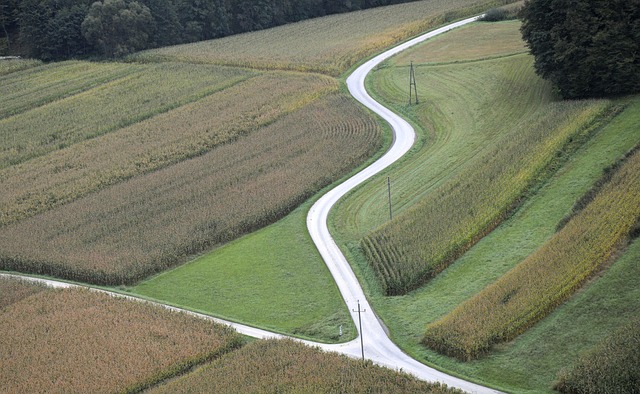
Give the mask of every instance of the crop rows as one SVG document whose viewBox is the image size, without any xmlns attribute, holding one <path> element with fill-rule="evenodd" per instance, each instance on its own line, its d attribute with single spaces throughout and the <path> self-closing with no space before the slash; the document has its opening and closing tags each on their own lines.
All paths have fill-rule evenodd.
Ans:
<svg viewBox="0 0 640 394">
<path fill-rule="evenodd" d="M 140 71 L 141 67 L 132 64 L 110 63 L 95 63 L 75 61 L 71 62 L 54 63 L 5 76 L 0 78 L 0 118 L 4 118 L 81 92 L 116 79 L 121 78 L 136 71 Z"/>
<path fill-rule="evenodd" d="M 85 290 L 46 290 L 0 310 L 0 386 L 3 392 L 125 392 L 139 390 L 188 369 L 192 366 L 217 357 L 240 346 L 243 339 L 228 327 L 158 307 Z"/>
<path fill-rule="evenodd" d="M 406 374 L 348 358 L 334 353 L 326 353 L 290 340 L 265 340 L 251 343 L 214 361 L 202 368 L 151 390 L 153 393 L 198 392 L 271 393 L 460 393 L 459 390 L 450 389 L 437 383 L 428 383 Z"/>
<path fill-rule="evenodd" d="M 563 151 L 574 141 L 583 140 L 601 120 L 608 107 L 606 103 L 573 102 L 544 105 L 538 109 L 538 116 L 529 116 L 515 125 L 489 150 L 446 183 L 428 194 L 418 204 L 363 239 L 361 243 L 365 255 L 374 268 L 386 294 L 403 294 L 416 288 L 435 275 L 508 216 L 519 203 L 530 188 L 548 175 L 563 157 Z"/>
<path fill-rule="evenodd" d="M 198 157 L 120 183 L 70 203 L 0 228 L 0 267 L 25 272 L 41 273 L 99 284 L 129 283 L 173 265 L 189 256 L 270 223 L 284 215 L 311 195 L 365 160 L 380 147 L 380 130 L 376 122 L 347 97 L 332 93 L 243 136 L 239 136 Z M 277 113 L 287 106 L 280 100 L 262 104 L 255 116 L 259 119 L 273 119 L 271 112 Z M 291 86 L 282 80 L 282 87 Z"/>
<path fill-rule="evenodd" d="M 230 65 L 263 69 L 283 69 L 320 72 L 337 76 L 362 59 L 405 39 L 459 17 L 482 12 L 493 6 L 505 4 L 514 1 L 506 0 L 430 0 L 413 2 L 394 6 L 369 9 L 365 11 L 330 16 L 282 26 L 264 31 L 247 33 L 204 42 L 169 47 L 143 52 L 133 58 L 148 61 L 163 61 L 167 60 Z"/>
<path fill-rule="evenodd" d="M 337 88 L 336 82 L 328 77 L 270 73 L 249 79 L 195 102 L 105 135 L 58 150 L 18 165 L 0 170 L 0 225 L 11 223 L 76 199 L 105 187 L 133 177 L 206 152 L 219 145 L 232 141 L 257 129 Z"/>
<path fill-rule="evenodd" d="M 587 280 L 614 258 L 617 251 L 626 244 L 631 233 L 636 232 L 640 215 L 640 153 L 636 152 L 620 167 L 611 180 L 589 204 L 567 223 L 565 227 L 539 249 L 493 284 L 459 306 L 453 311 L 427 328 L 423 341 L 426 345 L 444 353 L 466 360 L 476 358 L 488 351 L 493 344 L 509 340 L 523 332 L 567 299 Z"/>
<path fill-rule="evenodd" d="M 181 64 L 160 64 L 154 65 L 137 66 L 137 71 L 85 91 L 0 120 L 0 168 L 19 163 L 94 137 L 114 131 L 201 98 L 249 77 L 251 73 L 241 70 Z M 48 90 L 43 90 L 41 98 L 36 93 L 30 96 L 31 103 L 17 105 L 33 105 L 40 100 L 47 100 Z M 44 72 L 44 78 L 56 68 Z M 67 78 L 72 79 L 74 74 L 70 71 Z M 67 67 L 74 68 L 74 63 L 70 63 Z"/>
</svg>

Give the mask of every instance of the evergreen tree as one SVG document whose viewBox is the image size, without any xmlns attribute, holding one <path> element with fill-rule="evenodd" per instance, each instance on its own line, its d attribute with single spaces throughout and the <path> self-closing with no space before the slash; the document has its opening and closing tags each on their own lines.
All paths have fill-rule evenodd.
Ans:
<svg viewBox="0 0 640 394">
<path fill-rule="evenodd" d="M 640 92 L 640 0 L 527 0 L 521 14 L 523 24 L 521 29 L 523 37 L 535 58 L 535 67 L 538 74 L 554 83 L 564 98 L 596 97 Z"/>
</svg>

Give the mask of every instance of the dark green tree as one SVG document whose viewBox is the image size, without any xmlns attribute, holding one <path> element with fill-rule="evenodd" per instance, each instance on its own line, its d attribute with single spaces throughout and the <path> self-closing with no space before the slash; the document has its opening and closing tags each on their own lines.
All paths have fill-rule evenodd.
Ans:
<svg viewBox="0 0 640 394">
<path fill-rule="evenodd" d="M 13 37 L 14 33 L 18 28 L 18 5 L 16 0 L 0 0 L 0 54 L 7 53 L 11 51 Z"/>
<path fill-rule="evenodd" d="M 523 37 L 535 58 L 535 67 L 538 74 L 554 83 L 564 98 L 598 97 L 640 92 L 640 0 L 526 0 L 521 15 L 523 23 L 521 30 Z"/>
<path fill-rule="evenodd" d="M 92 45 L 98 52 L 108 57 L 119 57 L 144 48 L 148 48 L 150 44 L 150 36 L 155 28 L 154 20 L 148 7 L 142 5 L 136 1 L 114 0 L 106 0 L 93 3 L 81 26 L 82 32 L 88 43 Z"/>
</svg>

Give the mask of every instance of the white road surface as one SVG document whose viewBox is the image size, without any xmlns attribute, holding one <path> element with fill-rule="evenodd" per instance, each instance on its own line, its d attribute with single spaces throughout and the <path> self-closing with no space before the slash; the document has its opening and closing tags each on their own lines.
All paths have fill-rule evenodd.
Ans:
<svg viewBox="0 0 640 394">
<path fill-rule="evenodd" d="M 435 370 L 411 358 L 402 351 L 391 341 L 367 300 L 361 287 L 349 264 L 331 236 L 327 227 L 327 220 L 330 210 L 338 200 L 355 187 L 392 164 L 406 153 L 412 146 L 416 138 L 413 128 L 404 120 L 371 98 L 366 91 L 364 84 L 365 77 L 377 65 L 386 59 L 420 42 L 453 29 L 475 21 L 479 17 L 474 17 L 451 24 L 417 37 L 379 55 L 368 61 L 358 68 L 348 77 L 347 82 L 350 93 L 359 101 L 386 120 L 393 128 L 394 142 L 386 154 L 368 167 L 327 193 L 312 206 L 307 216 L 307 226 L 312 238 L 334 278 L 351 314 L 359 333 L 358 338 L 347 343 L 339 344 L 325 344 L 306 341 L 301 342 L 330 351 L 338 352 L 356 358 L 361 358 L 364 349 L 364 357 L 379 365 L 410 373 L 423 380 L 440 382 L 473 393 L 498 393 L 496 391 Z M 244 325 L 226 321 L 190 311 L 184 311 L 197 316 L 231 326 L 242 334 L 257 338 L 285 338 L 283 335 Z M 44 283 L 52 287 L 80 287 L 66 282 L 33 278 L 0 272 L 0 277 L 16 277 Z M 360 332 L 358 316 L 358 302 L 364 312 L 360 314 L 362 321 L 362 332 Z M 141 299 L 110 292 L 113 296 L 119 296 L 139 301 Z M 161 305 L 170 309 L 181 310 L 174 307 Z"/>
</svg>

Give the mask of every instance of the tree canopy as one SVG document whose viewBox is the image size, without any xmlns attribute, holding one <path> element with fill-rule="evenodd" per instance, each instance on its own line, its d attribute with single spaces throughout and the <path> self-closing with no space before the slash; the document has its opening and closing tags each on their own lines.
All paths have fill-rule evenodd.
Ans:
<svg viewBox="0 0 640 394">
<path fill-rule="evenodd" d="M 640 92 L 640 0 L 526 0 L 521 15 L 523 22 L 521 32 L 535 58 L 535 67 L 538 74 L 554 83 L 564 98 L 600 97 Z"/>
</svg>

